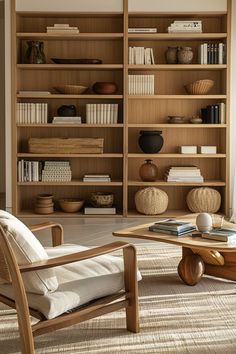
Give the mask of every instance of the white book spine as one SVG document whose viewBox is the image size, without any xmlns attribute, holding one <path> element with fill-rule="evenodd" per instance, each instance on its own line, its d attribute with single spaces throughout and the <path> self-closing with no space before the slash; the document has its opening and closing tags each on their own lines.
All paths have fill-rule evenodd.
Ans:
<svg viewBox="0 0 236 354">
<path fill-rule="evenodd" d="M 86 122 L 87 124 L 91 124 L 91 108 L 90 104 L 86 104 Z"/>
<path fill-rule="evenodd" d="M 94 119 L 95 115 L 94 114 L 94 104 L 91 104 L 91 124 L 94 124 Z"/>
<path fill-rule="evenodd" d="M 118 123 L 118 104 L 115 104 L 115 105 L 114 109 L 115 107 L 114 114 L 113 123 L 116 124 Z"/>
<path fill-rule="evenodd" d="M 111 104 L 107 104 L 107 124 L 112 124 L 111 115 Z"/>
</svg>

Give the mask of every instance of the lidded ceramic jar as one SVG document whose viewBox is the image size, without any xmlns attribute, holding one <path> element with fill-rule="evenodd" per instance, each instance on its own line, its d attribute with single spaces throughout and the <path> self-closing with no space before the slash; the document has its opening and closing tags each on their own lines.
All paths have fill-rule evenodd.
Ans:
<svg viewBox="0 0 236 354">
<path fill-rule="evenodd" d="M 140 177 L 142 180 L 143 181 L 156 181 L 158 173 L 158 169 L 156 165 L 155 165 L 151 159 L 147 159 L 144 164 L 141 165 L 139 171 Z"/>
</svg>

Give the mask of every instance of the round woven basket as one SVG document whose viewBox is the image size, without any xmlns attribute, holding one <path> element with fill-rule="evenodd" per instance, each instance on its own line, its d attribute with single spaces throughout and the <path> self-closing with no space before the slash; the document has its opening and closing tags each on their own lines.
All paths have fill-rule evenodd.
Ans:
<svg viewBox="0 0 236 354">
<path fill-rule="evenodd" d="M 62 85 L 64 86 L 60 86 L 54 87 L 55 90 L 62 94 L 72 94 L 76 95 L 84 93 L 87 89 L 89 87 L 84 86 L 74 85 Z"/>
<path fill-rule="evenodd" d="M 167 208 L 168 204 L 168 195 L 163 191 L 157 188 L 152 187 L 148 187 L 140 190 L 135 194 L 135 205 L 138 212 L 147 215 L 152 215 L 161 214 L 165 212 Z"/>
<path fill-rule="evenodd" d="M 187 196 L 187 203 L 188 207 L 191 211 L 195 213 L 206 212 L 211 213 L 215 213 L 219 210 L 221 203 L 221 196 L 219 192 L 212 188 L 203 187 L 199 188 L 195 188 L 190 191 Z"/>
<path fill-rule="evenodd" d="M 204 79 L 203 80 L 199 80 L 184 86 L 188 94 L 195 95 L 202 95 L 207 94 L 214 85 L 214 80 Z"/>
</svg>

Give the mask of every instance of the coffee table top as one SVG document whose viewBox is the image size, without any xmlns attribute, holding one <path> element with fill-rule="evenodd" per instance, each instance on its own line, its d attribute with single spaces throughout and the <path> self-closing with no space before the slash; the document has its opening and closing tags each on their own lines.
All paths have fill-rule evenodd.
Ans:
<svg viewBox="0 0 236 354">
<path fill-rule="evenodd" d="M 236 243 L 228 243 L 214 240 L 204 239 L 200 237 L 193 237 L 189 234 L 182 236 L 176 236 L 153 232 L 148 230 L 148 227 L 154 223 L 144 224 L 121 230 L 113 232 L 113 235 L 119 237 L 137 238 L 173 244 L 184 247 L 189 248 L 198 248 L 209 250 L 214 250 L 227 252 L 231 252 L 236 251 Z M 195 224 L 196 216 L 198 214 L 191 214 L 180 218 L 183 220 L 187 220 Z M 228 227 L 232 228 L 236 230 L 236 225 L 226 221 L 224 221 L 224 227 Z"/>
</svg>

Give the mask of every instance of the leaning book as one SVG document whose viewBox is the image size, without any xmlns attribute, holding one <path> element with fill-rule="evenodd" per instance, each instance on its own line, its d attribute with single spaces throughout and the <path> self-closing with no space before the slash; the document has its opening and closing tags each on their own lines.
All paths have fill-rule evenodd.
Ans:
<svg viewBox="0 0 236 354">
<path fill-rule="evenodd" d="M 226 242 L 232 242 L 232 241 L 236 242 L 236 230 L 232 229 L 215 229 L 211 231 L 212 232 L 202 234 L 202 238 L 219 241 Z"/>
</svg>

